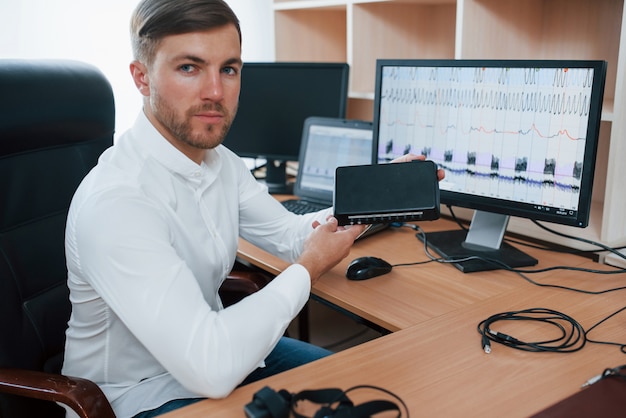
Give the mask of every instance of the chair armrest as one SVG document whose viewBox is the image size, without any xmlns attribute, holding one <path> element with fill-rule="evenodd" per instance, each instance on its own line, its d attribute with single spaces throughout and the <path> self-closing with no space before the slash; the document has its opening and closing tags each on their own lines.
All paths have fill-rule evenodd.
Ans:
<svg viewBox="0 0 626 418">
<path fill-rule="evenodd" d="M 229 306 L 237 302 L 243 298 L 259 290 L 272 280 L 273 276 L 263 272 L 249 269 L 234 269 L 227 277 L 220 287 L 220 296 L 225 306 Z"/>
<path fill-rule="evenodd" d="M 249 270 L 232 270 L 228 275 L 226 280 L 232 282 L 236 281 L 246 283 L 252 288 L 256 288 L 256 290 L 260 290 L 262 288 L 271 281 L 274 277 L 267 273 L 259 271 Z"/>
<path fill-rule="evenodd" d="M 115 415 L 107 399 L 99 387 L 93 382 L 86 379 L 28 370 L 0 368 L 0 392 L 21 396 L 62 403 L 70 407 L 82 418 L 115 418 Z"/>
</svg>

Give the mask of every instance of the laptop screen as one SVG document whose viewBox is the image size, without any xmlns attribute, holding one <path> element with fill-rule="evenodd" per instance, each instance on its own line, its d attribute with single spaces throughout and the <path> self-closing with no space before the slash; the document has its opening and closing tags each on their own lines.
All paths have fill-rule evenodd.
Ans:
<svg viewBox="0 0 626 418">
<path fill-rule="evenodd" d="M 331 205 L 335 181 L 335 171 L 337 167 L 342 166 L 371 164 L 372 158 L 373 129 L 370 122 L 329 118 L 318 118 L 314 117 L 307 119 L 303 133 L 301 155 L 299 162 L 298 179 L 295 192 L 301 198 L 308 198 L 320 200 Z"/>
</svg>

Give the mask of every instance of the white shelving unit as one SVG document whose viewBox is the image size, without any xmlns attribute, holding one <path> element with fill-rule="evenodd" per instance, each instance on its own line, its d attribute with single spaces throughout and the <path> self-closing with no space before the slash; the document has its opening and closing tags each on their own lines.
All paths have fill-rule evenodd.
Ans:
<svg viewBox="0 0 626 418">
<path fill-rule="evenodd" d="M 351 65 L 349 117 L 371 120 L 373 112 L 373 96 L 376 58 L 461 59 L 568 59 L 607 60 L 608 67 L 590 225 L 583 229 L 549 224 L 556 231 L 613 246 L 626 245 L 626 112 L 625 58 L 626 50 L 624 0 L 306 0 L 274 0 L 276 55 L 277 61 L 344 61 Z M 508 228 L 511 232 L 581 249 L 594 249 L 590 245 L 557 236 L 544 231 L 525 219 L 512 218 Z M 458 210 L 458 216 L 469 218 L 471 211 Z"/>
</svg>

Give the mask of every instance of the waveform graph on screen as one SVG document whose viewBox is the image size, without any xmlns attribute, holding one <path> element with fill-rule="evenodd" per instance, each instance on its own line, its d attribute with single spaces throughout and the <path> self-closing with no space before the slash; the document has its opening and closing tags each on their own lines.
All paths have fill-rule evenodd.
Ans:
<svg viewBox="0 0 626 418">
<path fill-rule="evenodd" d="M 565 68 L 447 67 L 418 67 L 388 66 L 383 69 L 380 93 L 379 160 L 389 160 L 409 152 L 425 155 L 446 170 L 446 178 L 439 186 L 447 190 L 570 210 L 577 210 L 588 123 L 593 75 L 593 68 Z"/>
</svg>

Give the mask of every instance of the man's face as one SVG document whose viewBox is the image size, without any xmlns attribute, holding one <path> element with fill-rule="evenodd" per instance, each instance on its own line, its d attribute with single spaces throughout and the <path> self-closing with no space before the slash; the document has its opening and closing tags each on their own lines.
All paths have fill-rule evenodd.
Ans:
<svg viewBox="0 0 626 418">
<path fill-rule="evenodd" d="M 146 98 L 144 102 L 144 111 L 155 127 L 177 148 L 195 162 L 200 163 L 206 150 L 221 144 L 231 124 L 236 112 L 240 88 L 241 52 L 238 32 L 232 24 L 207 31 L 168 36 L 161 41 L 155 55 L 154 63 L 145 72 L 143 88 L 138 82 L 131 64 L 131 70 L 139 89 Z M 142 64 L 136 64 L 140 69 Z"/>
</svg>

